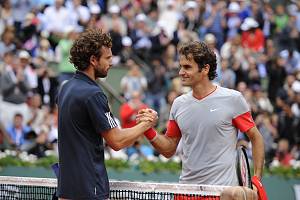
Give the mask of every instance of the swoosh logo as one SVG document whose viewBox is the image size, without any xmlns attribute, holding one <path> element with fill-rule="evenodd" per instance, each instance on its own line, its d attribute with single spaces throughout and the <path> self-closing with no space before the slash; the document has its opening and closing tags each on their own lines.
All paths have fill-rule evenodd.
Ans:
<svg viewBox="0 0 300 200">
<path fill-rule="evenodd" d="M 210 109 L 210 112 L 213 112 L 219 110 L 218 108 L 214 109 Z"/>
</svg>

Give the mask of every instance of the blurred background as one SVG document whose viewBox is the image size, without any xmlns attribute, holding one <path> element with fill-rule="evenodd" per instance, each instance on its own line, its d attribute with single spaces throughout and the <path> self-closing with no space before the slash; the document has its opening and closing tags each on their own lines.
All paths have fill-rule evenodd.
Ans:
<svg viewBox="0 0 300 200">
<path fill-rule="evenodd" d="M 134 126 L 137 110 L 147 107 L 155 109 L 159 114 L 158 130 L 163 133 L 169 116 L 169 111 L 174 98 L 190 90 L 181 86 L 178 74 L 178 60 L 177 47 L 184 42 L 199 40 L 204 41 L 213 49 L 217 56 L 218 68 L 218 77 L 214 80 L 215 84 L 238 90 L 243 94 L 251 108 L 257 126 L 265 139 L 266 169 L 266 177 L 280 177 L 267 182 L 267 189 L 286 188 L 291 195 L 290 199 L 294 198 L 293 186 L 300 183 L 300 23 L 300 0 L 198 0 L 192 1 L 178 0 L 24 0 L 0 0 L 0 124 L 0 164 L 3 174 L 7 165 L 49 165 L 57 159 L 57 109 L 55 105 L 55 97 L 61 83 L 71 78 L 76 69 L 68 62 L 69 51 L 78 34 L 88 28 L 99 28 L 110 33 L 113 40 L 113 66 L 107 78 L 97 81 L 107 94 L 114 115 L 120 126 L 125 128 Z M 150 144 L 140 137 L 132 147 L 116 152 L 106 147 L 107 165 L 115 169 L 137 169 L 147 174 L 164 169 L 172 173 L 163 180 L 176 182 L 180 169 L 180 151 L 170 160 L 166 160 L 151 148 Z M 242 132 L 239 136 L 239 143 L 248 147 L 249 156 L 251 159 L 251 144 Z"/>
</svg>

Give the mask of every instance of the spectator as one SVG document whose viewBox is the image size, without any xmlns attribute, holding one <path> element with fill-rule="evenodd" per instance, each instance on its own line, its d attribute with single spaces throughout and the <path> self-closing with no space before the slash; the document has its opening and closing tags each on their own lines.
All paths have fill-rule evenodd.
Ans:
<svg viewBox="0 0 300 200">
<path fill-rule="evenodd" d="M 3 57 L 6 52 L 13 51 L 17 48 L 16 47 L 14 43 L 14 40 L 15 36 L 13 28 L 11 28 L 7 27 L 4 31 L 1 38 L 0 45 L 0 58 L 4 58 Z"/>
<path fill-rule="evenodd" d="M 83 31 L 87 24 L 90 18 L 90 11 L 87 7 L 82 5 L 82 0 L 70 0 L 66 2 L 66 7 L 69 11 L 71 20 L 71 26 L 74 26 L 76 31 Z"/>
<path fill-rule="evenodd" d="M 48 62 L 55 62 L 55 55 L 53 50 L 50 45 L 50 42 L 46 39 L 44 38 L 39 41 L 39 46 L 35 49 L 33 55 L 34 53 L 34 57 L 41 57 L 47 61 Z"/>
<path fill-rule="evenodd" d="M 138 91 L 142 97 L 143 99 L 144 97 L 144 93 L 147 88 L 147 80 L 143 74 L 139 66 L 132 60 L 128 60 L 127 63 L 126 63 L 129 68 L 129 70 L 127 74 L 121 79 L 121 83 L 120 83 L 122 91 L 124 96 L 127 100 L 131 99 L 132 94 L 134 91 Z"/>
<path fill-rule="evenodd" d="M 167 93 L 166 91 L 168 90 L 169 86 L 169 82 L 166 75 L 166 70 L 162 63 L 159 59 L 153 59 L 152 63 L 152 70 L 147 74 L 148 88 L 147 92 L 146 93 L 146 102 L 148 105 L 159 113 L 162 108 L 166 105 L 165 97 Z"/>
<path fill-rule="evenodd" d="M 37 74 L 35 67 L 31 62 L 31 57 L 29 53 L 25 50 L 21 50 L 18 55 L 19 55 L 20 63 L 20 67 L 24 69 L 24 71 L 25 79 L 28 81 L 31 91 L 35 91 L 37 87 L 37 77 L 38 79 Z"/>
<path fill-rule="evenodd" d="M 252 50 L 254 52 L 262 52 L 264 49 L 264 37 L 263 33 L 260 28 L 259 30 L 259 25 L 257 21 L 254 20 L 256 19 L 250 18 L 246 18 L 244 22 L 242 23 L 241 28 L 243 32 L 242 33 L 242 44 L 244 48 L 248 48 Z"/>
<path fill-rule="evenodd" d="M 64 0 L 55 0 L 55 4 L 46 8 L 42 17 L 41 18 L 43 30 L 44 30 L 51 34 L 51 38 L 52 42 L 56 45 L 57 44 L 59 39 L 62 38 L 67 28 L 73 25 L 72 22 L 71 18 L 72 14 L 64 5 Z"/>
<path fill-rule="evenodd" d="M 17 113 L 14 115 L 13 122 L 6 130 L 9 136 L 13 142 L 14 146 L 19 150 L 28 150 L 33 146 L 28 142 L 26 140 L 26 136 L 29 132 L 31 130 L 29 126 L 24 125 L 23 116 L 21 113 Z"/>
<path fill-rule="evenodd" d="M 1 82 L 3 101 L 1 104 L 1 112 L 3 115 L 3 122 L 6 124 L 11 121 L 14 114 L 16 112 L 24 113 L 27 108 L 26 102 L 28 94 L 30 90 L 29 83 L 26 79 L 26 76 L 23 68 L 21 67 L 19 58 L 12 55 L 14 59 L 13 59 L 11 63 L 8 63 L 5 68 L 1 78 Z"/>
<path fill-rule="evenodd" d="M 59 84 L 57 78 L 56 78 L 48 67 L 44 65 L 45 66 L 41 66 L 40 73 L 38 77 L 38 84 L 37 91 L 40 95 L 42 100 L 43 105 L 48 105 L 52 110 L 55 106 L 55 99 L 57 92 L 58 86 Z"/>
<path fill-rule="evenodd" d="M 119 34 L 120 32 L 121 36 L 125 36 L 127 33 L 127 29 L 125 21 L 124 21 L 120 15 L 120 8 L 118 5 L 114 4 L 110 6 L 108 10 L 109 14 L 110 15 L 107 15 L 103 16 L 104 28 L 107 32 L 108 32 L 113 29 L 115 25 L 117 25 L 119 29 Z"/>
<path fill-rule="evenodd" d="M 228 60 L 224 59 L 221 62 L 221 69 L 219 74 L 218 74 L 220 77 L 220 85 L 227 88 L 231 88 L 231 89 L 235 88 L 236 76 L 234 72 L 230 67 L 229 69 L 229 64 Z"/>
<path fill-rule="evenodd" d="M 24 16 L 30 12 L 34 6 L 32 1 L 30 0 L 11 0 L 12 9 L 13 13 L 14 22 L 14 26 L 16 29 L 16 34 L 19 35 L 21 28 L 21 26 L 24 20 Z"/>
<path fill-rule="evenodd" d="M 128 60 L 133 58 L 134 53 L 132 47 L 132 41 L 130 37 L 126 36 L 125 36 L 123 37 L 122 38 L 122 49 L 120 55 L 120 62 L 124 64 Z"/>
<path fill-rule="evenodd" d="M 293 159 L 293 158 L 290 152 L 290 148 L 288 140 L 284 139 L 282 139 L 278 142 L 278 146 L 274 160 L 274 161 L 278 161 L 280 165 L 285 167 L 289 167 L 291 166 L 291 162 Z M 273 164 L 274 166 L 274 163 Z"/>
<path fill-rule="evenodd" d="M 287 74 L 286 72 L 284 59 L 280 57 L 278 57 L 271 60 L 266 63 L 266 66 L 269 77 L 268 92 L 268 96 L 273 104 L 274 103 L 275 103 L 276 96 L 278 91 L 283 85 Z"/>
<path fill-rule="evenodd" d="M 4 21 L 3 22 L 4 27 L 6 27 L 13 26 L 14 22 L 13 13 L 11 2 L 10 0 L 3 0 L 1 3 L 0 19 Z M 0 31 L 0 36 L 2 33 L 2 31 Z"/>
<path fill-rule="evenodd" d="M 138 91 L 133 91 L 131 95 L 131 98 L 125 103 L 121 105 L 120 109 L 120 113 L 121 127 L 124 128 L 130 128 L 136 125 L 136 115 L 137 115 L 139 110 L 142 109 L 147 108 L 148 106 L 142 102 L 142 97 L 140 92 Z"/>
<path fill-rule="evenodd" d="M 212 5 L 210 10 L 206 9 L 206 12 L 204 13 L 203 26 L 200 27 L 200 38 L 202 35 L 202 39 L 206 33 L 212 33 L 216 38 L 216 45 L 217 49 L 220 49 L 224 42 L 224 29 L 226 25 L 225 9 L 222 7 L 223 3 L 222 1 L 214 1 L 216 0 L 212 1 Z"/>
<path fill-rule="evenodd" d="M 58 71 L 60 72 L 59 77 L 59 82 L 61 83 L 65 81 L 70 79 L 73 75 L 75 71 L 74 67 L 73 66 L 69 61 L 69 58 L 70 50 L 74 40 L 76 39 L 78 34 L 72 26 L 70 26 L 65 29 L 67 29 L 64 38 L 60 40 L 55 50 L 56 61 L 58 62 Z"/>
<path fill-rule="evenodd" d="M 227 25 L 228 30 L 227 33 L 227 38 L 231 38 L 236 36 L 238 34 L 238 30 L 241 24 L 241 18 L 239 17 L 240 7 L 238 3 L 236 2 L 231 2 L 228 7 L 228 11 L 227 16 L 228 14 Z"/>
</svg>

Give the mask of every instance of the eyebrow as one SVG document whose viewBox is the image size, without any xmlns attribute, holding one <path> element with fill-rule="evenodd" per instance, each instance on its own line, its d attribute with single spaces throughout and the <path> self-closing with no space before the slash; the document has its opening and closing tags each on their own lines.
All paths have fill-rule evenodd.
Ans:
<svg viewBox="0 0 300 200">
<path fill-rule="evenodd" d="M 181 67 L 188 68 L 186 67 L 191 67 L 193 66 L 188 64 L 180 65 L 179 63 L 180 68 Z"/>
</svg>

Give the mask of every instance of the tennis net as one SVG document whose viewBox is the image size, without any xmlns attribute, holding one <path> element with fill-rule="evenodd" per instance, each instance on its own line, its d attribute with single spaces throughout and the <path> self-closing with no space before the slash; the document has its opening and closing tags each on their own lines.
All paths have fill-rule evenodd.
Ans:
<svg viewBox="0 0 300 200">
<path fill-rule="evenodd" d="M 122 181 L 110 181 L 110 199 L 113 200 L 219 200 L 221 192 L 227 187 L 225 186 L 196 185 L 165 183 L 135 182 Z M 0 176 L 0 199 L 7 200 L 51 200 L 56 190 L 57 183 L 56 179 L 42 178 L 15 177 L 5 176 Z"/>
</svg>

